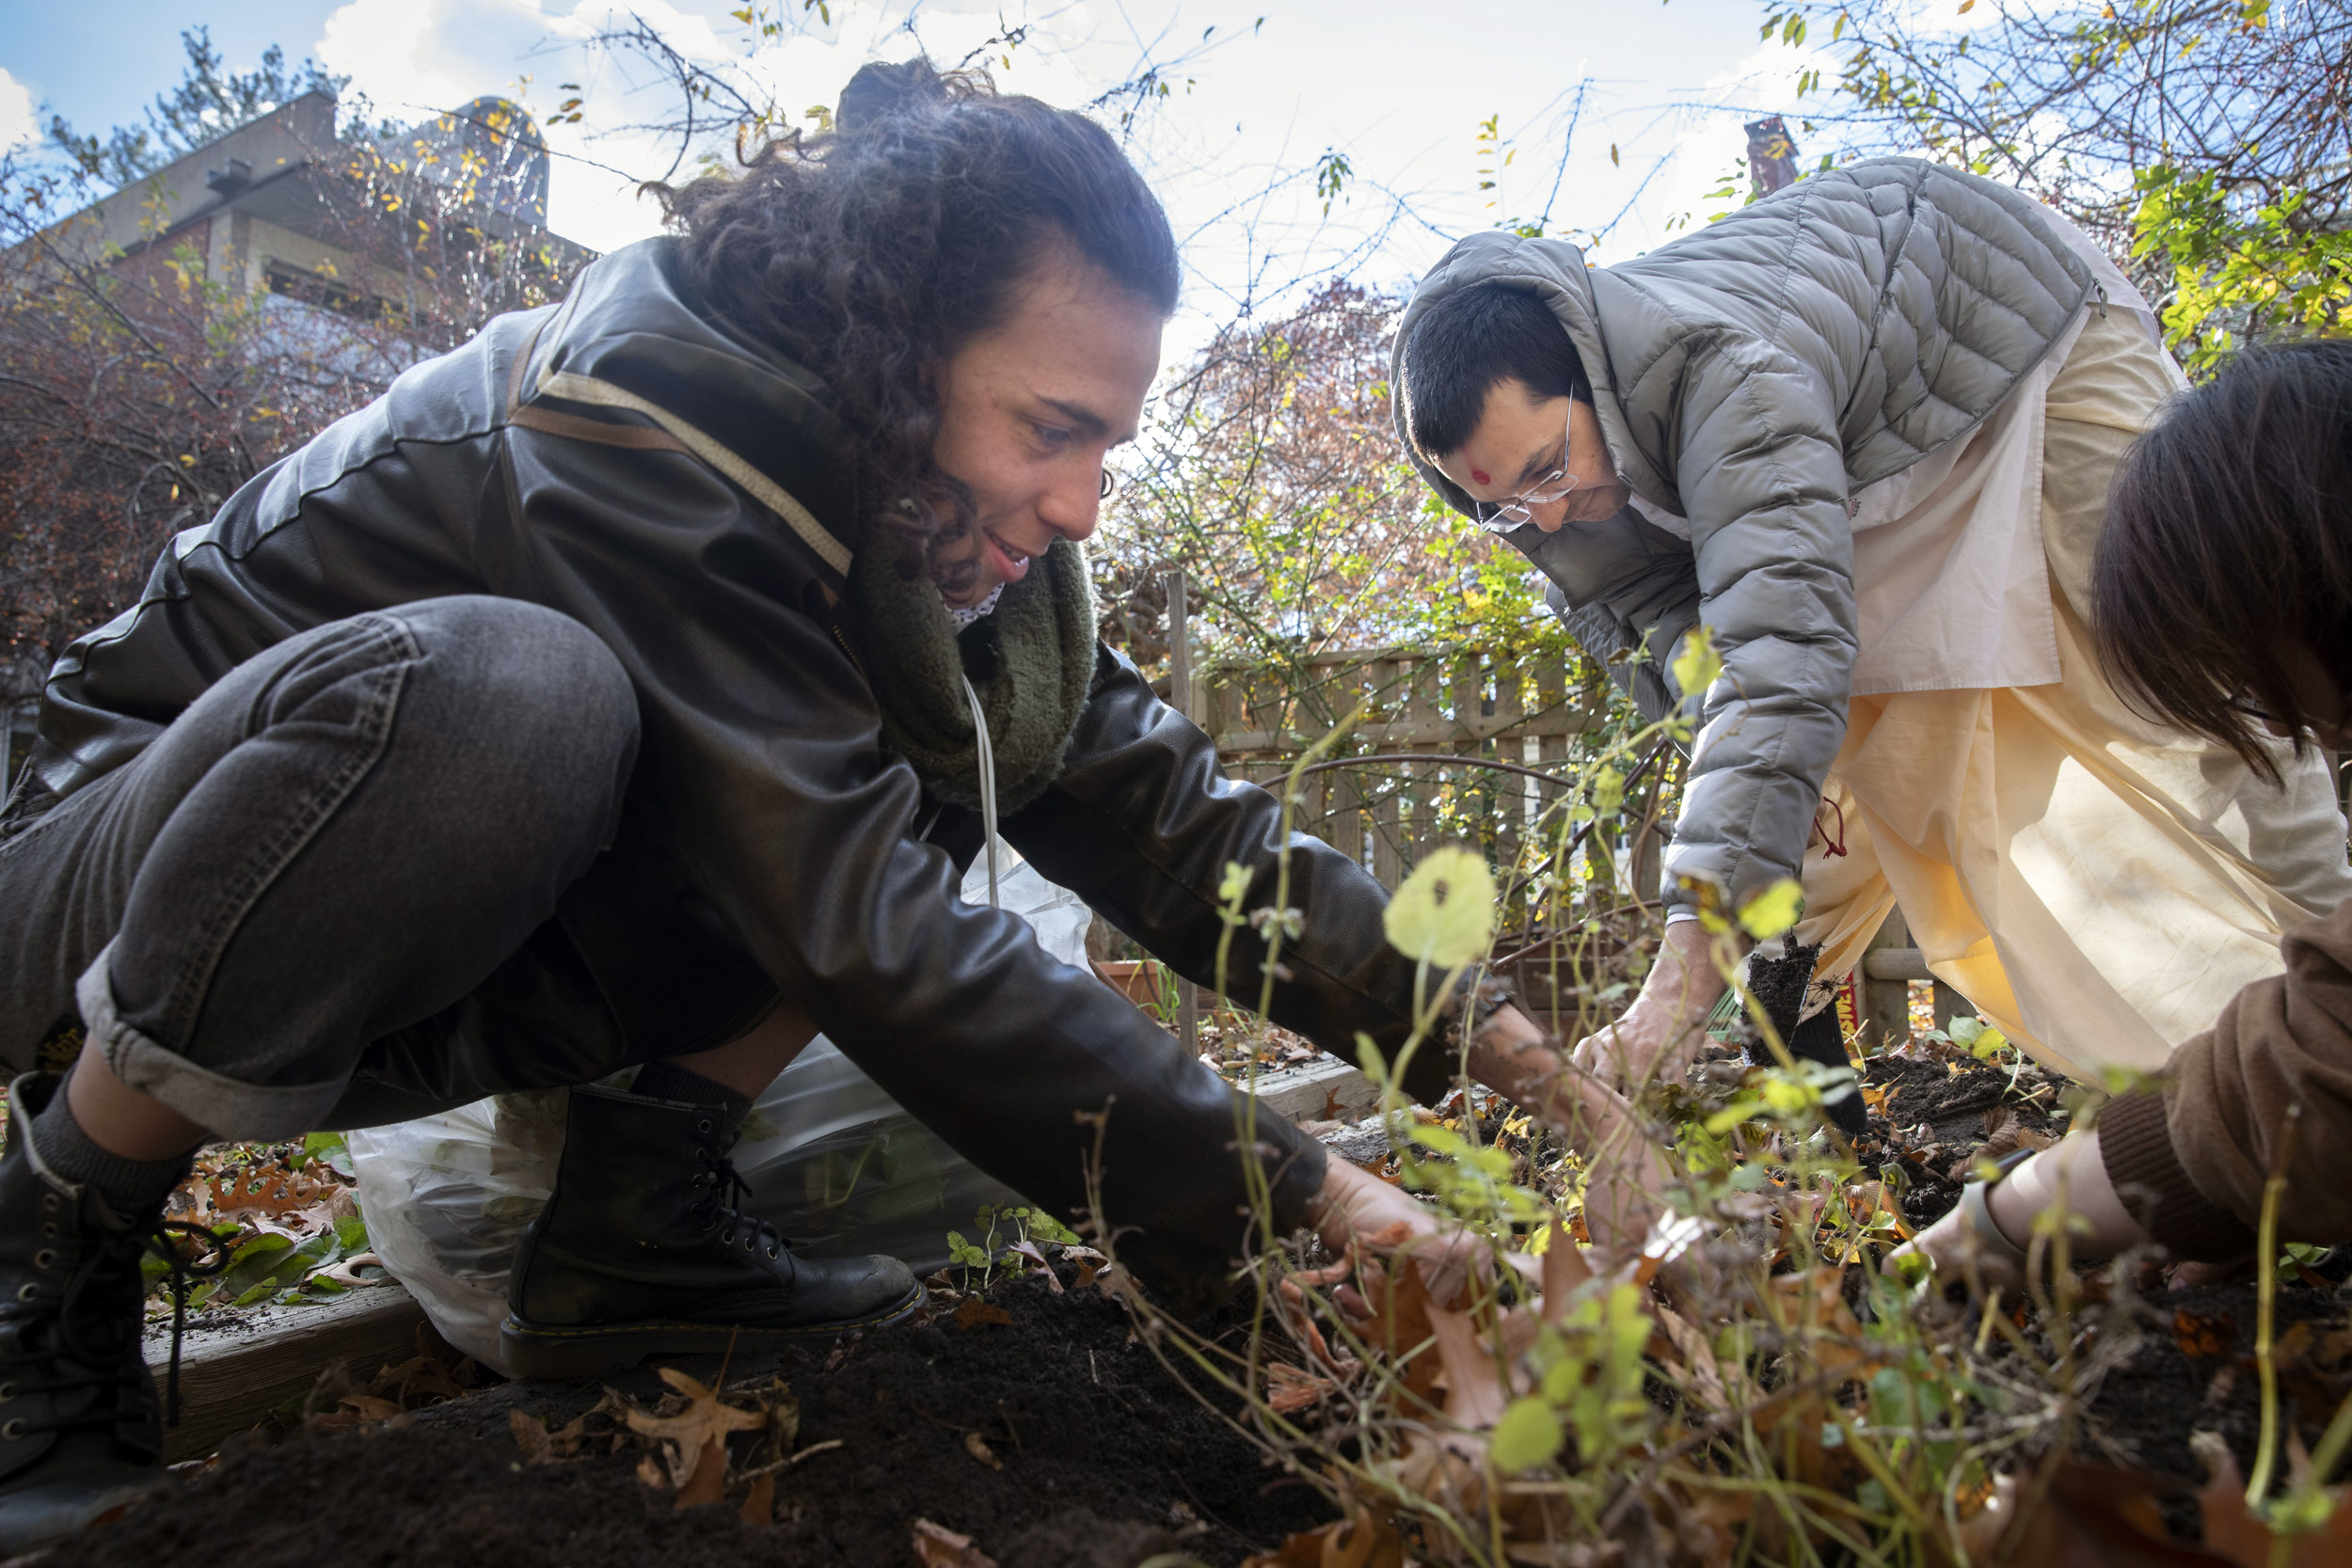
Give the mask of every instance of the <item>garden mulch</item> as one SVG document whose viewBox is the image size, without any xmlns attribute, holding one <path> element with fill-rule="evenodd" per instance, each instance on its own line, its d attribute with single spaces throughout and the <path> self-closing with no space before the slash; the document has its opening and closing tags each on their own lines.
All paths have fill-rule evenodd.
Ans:
<svg viewBox="0 0 2352 1568">
<path fill-rule="evenodd" d="M 607 1568 L 665 1561 L 860 1568 L 957 1561 L 914 1549 L 918 1519 L 963 1536 L 1003 1568 L 1127 1568 L 1165 1553 L 1232 1565 L 1331 1516 L 1314 1490 L 1277 1468 L 1176 1381 L 1132 1334 L 1124 1307 L 1087 1287 L 1065 1259 L 1057 1294 L 1034 1272 L 989 1293 L 1006 1319 L 971 1313 L 732 1362 L 723 1378 L 730 1389 L 781 1377 L 799 1402 L 798 1462 L 778 1475 L 768 1524 L 739 1518 L 740 1484 L 720 1505 L 677 1508 L 669 1489 L 642 1480 L 643 1446 L 586 1444 L 583 1456 L 533 1465 L 512 1428 L 514 1411 L 558 1431 L 604 1399 L 603 1384 L 493 1383 L 443 1402 L 342 1432 L 298 1421 L 285 1436 L 234 1439 L 213 1465 L 73 1545 L 73 1563 L 294 1568 L 330 1556 L 342 1568 L 417 1562 Z M 2086 1352 L 2104 1342 L 2110 1363 L 2092 1390 L 2074 1451 L 2173 1488 L 2164 1511 L 2185 1539 L 2195 1534 L 2190 1491 L 2205 1476 L 2191 1438 L 2214 1431 L 2249 1468 L 2260 1425 L 2252 1280 L 2174 1289 L 2153 1268 L 2128 1277 L 2091 1275 Z M 1898 1173 L 1907 1222 L 1924 1227 L 1958 1200 L 1960 1178 L 1983 1155 L 2063 1133 L 2058 1085 L 2038 1072 L 1931 1051 L 1878 1057 L 1865 1065 L 1874 1125 L 1856 1148 L 1867 1166 Z M 2312 1446 L 2352 1386 L 2352 1329 L 2338 1259 L 2297 1274 L 2279 1289 L 2276 1310 L 2281 1396 L 2304 1444 Z M 642 1408 L 663 1393 L 650 1369 L 611 1382 Z M 711 1358 L 676 1363 L 699 1381 L 721 1381 Z"/>
<path fill-rule="evenodd" d="M 281 1568 L 407 1564 L 609 1568 L 661 1562 L 908 1568 L 918 1518 L 961 1534 L 1005 1568 L 1124 1568 L 1166 1551 L 1228 1565 L 1331 1516 L 1314 1491 L 1277 1469 L 1172 1379 L 1130 1331 L 1127 1313 L 1064 1267 L 1068 1291 L 1055 1295 L 1034 1273 L 989 1294 L 1009 1321 L 960 1327 L 952 1315 L 771 1356 L 739 1357 L 724 1373 L 728 1387 L 780 1375 L 799 1401 L 798 1448 L 817 1450 L 778 1476 L 769 1526 L 739 1519 L 739 1487 L 722 1505 L 684 1508 L 638 1478 L 641 1449 L 532 1465 L 517 1445 L 509 1412 L 518 1410 L 559 1429 L 602 1399 L 602 1384 L 505 1383 L 357 1431 L 235 1439 L 213 1466 L 75 1544 L 74 1561 L 90 1567 Z M 651 1370 L 640 1368 L 611 1385 L 643 1405 L 662 1392 Z M 699 1380 L 719 1379 L 715 1357 L 675 1362 Z"/>
</svg>

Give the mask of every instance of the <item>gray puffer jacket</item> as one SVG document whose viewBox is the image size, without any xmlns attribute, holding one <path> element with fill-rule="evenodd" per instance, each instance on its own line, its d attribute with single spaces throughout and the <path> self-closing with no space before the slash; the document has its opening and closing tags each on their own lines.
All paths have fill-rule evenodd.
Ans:
<svg viewBox="0 0 2352 1568">
<path fill-rule="evenodd" d="M 1849 496 L 1970 433 L 2051 350 L 2093 295 L 2091 276 L 2026 197 L 1988 181 L 1918 160 L 1883 158 L 1818 174 L 1655 251 L 1616 266 L 1592 270 L 1574 245 L 1491 231 L 1463 239 L 1421 284 L 1400 329 L 1396 385 L 1407 387 L 1401 353 L 1419 312 L 1452 290 L 1496 280 L 1542 296 L 1580 352 L 1618 476 L 1646 501 L 1690 519 L 1688 544 L 1627 510 L 1602 522 L 1510 536 L 1550 580 L 1553 609 L 1654 720 L 1681 700 L 1666 666 L 1680 639 L 1698 623 L 1713 628 L 1724 674 L 1696 700 L 1700 730 L 1664 878 L 1670 902 L 1681 876 L 1715 881 L 1737 898 L 1799 870 L 1826 772 L 1843 740 L 1857 639 Z M 1415 454 L 1423 474 L 1457 510 L 1475 515 L 1477 504 Z"/>
</svg>

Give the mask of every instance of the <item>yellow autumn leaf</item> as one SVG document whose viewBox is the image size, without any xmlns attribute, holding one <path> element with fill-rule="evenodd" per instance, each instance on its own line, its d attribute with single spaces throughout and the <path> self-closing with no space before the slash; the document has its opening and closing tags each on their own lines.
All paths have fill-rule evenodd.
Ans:
<svg viewBox="0 0 2352 1568">
<path fill-rule="evenodd" d="M 1684 640 L 1682 649 L 1672 661 L 1671 672 L 1681 693 L 1687 697 L 1699 695 L 1710 688 L 1723 670 L 1722 658 L 1714 646 L 1711 628 L 1702 625 L 1692 629 Z"/>
<path fill-rule="evenodd" d="M 1422 861 L 1396 892 L 1384 913 L 1384 930 L 1391 944 L 1407 956 L 1448 970 L 1470 963 L 1485 954 L 1492 941 L 1495 890 L 1492 877 L 1482 856 L 1465 848 L 1450 846 L 1437 850 Z"/>
<path fill-rule="evenodd" d="M 1784 933 L 1797 923 L 1804 908 L 1804 895 L 1800 883 L 1793 879 L 1782 879 L 1754 895 L 1740 906 L 1738 916 L 1740 927 L 1755 940 L 1762 941 Z"/>
<path fill-rule="evenodd" d="M 1514 1472 L 1549 1462 L 1562 1449 L 1565 1433 L 1556 1413 L 1543 1398 L 1531 1396 L 1518 1399 L 1507 1407 L 1492 1431 L 1488 1453 L 1498 1471 Z"/>
<path fill-rule="evenodd" d="M 1624 778 L 1613 767 L 1604 764 L 1592 775 L 1591 800 L 1596 815 L 1605 817 L 1615 815 L 1622 806 L 1624 799 Z"/>
</svg>

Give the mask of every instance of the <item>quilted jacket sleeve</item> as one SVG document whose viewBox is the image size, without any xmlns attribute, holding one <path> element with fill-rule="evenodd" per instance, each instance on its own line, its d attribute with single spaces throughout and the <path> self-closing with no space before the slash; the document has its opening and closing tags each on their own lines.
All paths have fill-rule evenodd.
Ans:
<svg viewBox="0 0 2352 1568">
<path fill-rule="evenodd" d="M 1716 881 L 1737 902 L 1776 879 L 1797 876 L 1826 773 L 1842 742 L 1858 641 L 1844 455 L 1824 376 L 1772 343 L 1724 335 L 1693 342 L 1688 355 L 1651 372 L 1679 377 L 1675 393 L 1681 436 L 1677 469 L 1699 578 L 1699 617 L 1724 657 L 1722 674 L 1699 698 L 1700 717 L 1681 817 L 1664 861 L 1670 889 L 1680 876 Z"/>
</svg>

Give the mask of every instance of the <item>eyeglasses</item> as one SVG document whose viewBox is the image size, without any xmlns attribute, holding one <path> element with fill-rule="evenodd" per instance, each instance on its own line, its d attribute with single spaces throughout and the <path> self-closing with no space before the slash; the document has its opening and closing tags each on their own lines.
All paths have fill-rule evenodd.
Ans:
<svg viewBox="0 0 2352 1568">
<path fill-rule="evenodd" d="M 1528 489 L 1480 516 L 1476 522 L 1482 530 L 1499 535 L 1508 533 L 1534 521 L 1534 509 L 1554 504 L 1567 498 L 1577 486 L 1578 481 L 1569 475 L 1565 466 L 1571 426 L 1564 429 L 1564 465 L 1539 479 Z"/>
</svg>

